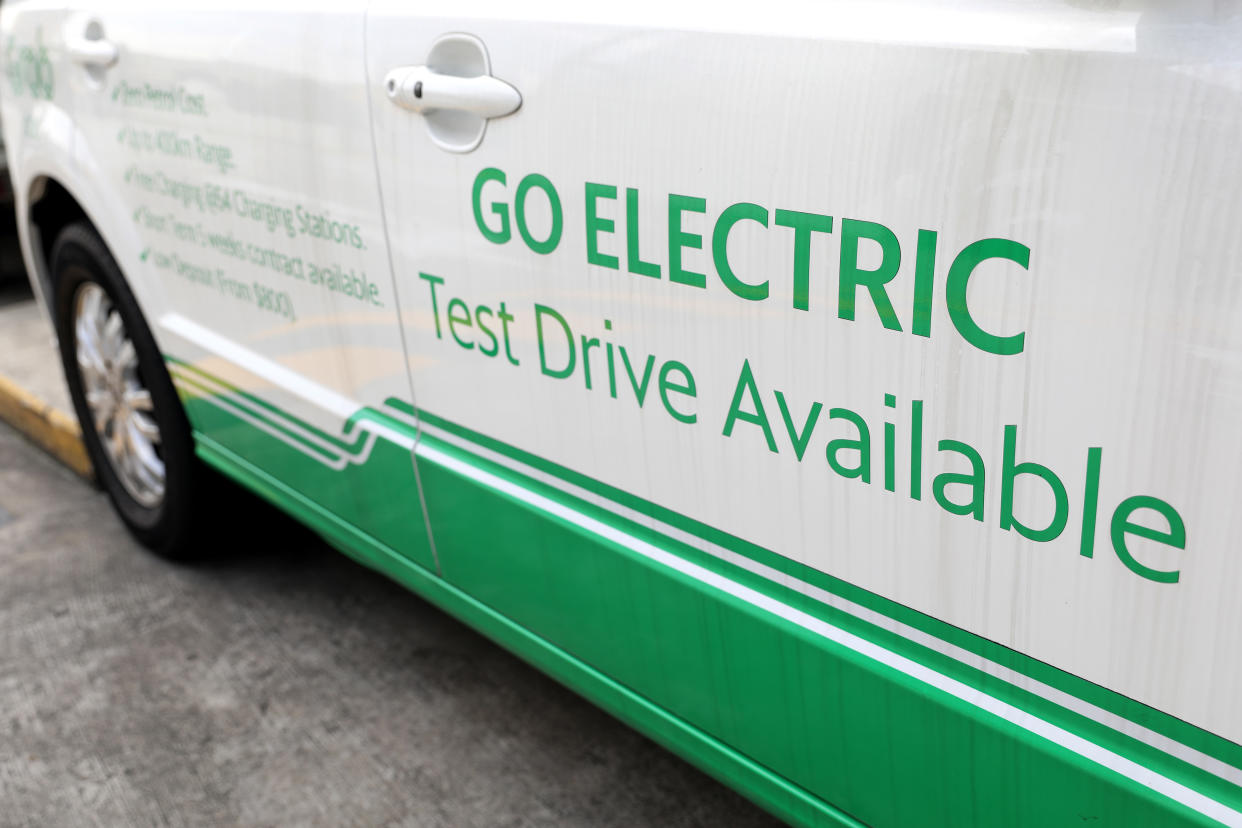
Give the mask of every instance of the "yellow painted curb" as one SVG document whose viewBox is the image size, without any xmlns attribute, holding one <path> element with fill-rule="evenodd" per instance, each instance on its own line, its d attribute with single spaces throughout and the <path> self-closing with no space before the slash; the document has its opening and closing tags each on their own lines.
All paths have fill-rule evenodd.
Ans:
<svg viewBox="0 0 1242 828">
<path fill-rule="evenodd" d="M 54 408 L 4 377 L 0 375 L 0 418 L 15 428 L 78 474 L 88 479 L 93 479 L 93 469 L 81 438 L 80 428 L 76 420 Z"/>
</svg>

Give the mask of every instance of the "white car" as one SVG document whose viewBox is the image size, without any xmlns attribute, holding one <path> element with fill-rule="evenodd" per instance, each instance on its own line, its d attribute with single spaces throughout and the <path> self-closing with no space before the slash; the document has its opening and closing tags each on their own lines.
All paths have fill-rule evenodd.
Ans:
<svg viewBox="0 0 1242 828">
<path fill-rule="evenodd" d="M 346 553 L 409 586 L 792 823 L 893 825 L 1242 824 L 1242 427 L 1242 22 L 1232 4 L 971 0 L 781 0 L 758 4 L 501 2 L 122 2 L 9 0 L 0 12 L 10 86 L 0 100 L 26 266 L 56 328 L 89 452 L 120 516 L 142 542 L 164 555 L 206 554 L 203 526 L 229 524 L 230 511 L 204 488 L 209 466 L 305 522 Z"/>
</svg>

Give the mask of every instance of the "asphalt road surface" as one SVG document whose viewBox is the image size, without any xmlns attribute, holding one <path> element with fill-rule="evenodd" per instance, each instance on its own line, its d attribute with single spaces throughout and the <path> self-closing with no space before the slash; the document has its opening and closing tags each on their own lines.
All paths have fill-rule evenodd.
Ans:
<svg viewBox="0 0 1242 828">
<path fill-rule="evenodd" d="M 774 821 L 751 804 L 411 593 L 349 561 L 292 522 L 267 509 L 246 516 L 263 530 L 238 526 L 237 545 L 223 561 L 192 566 L 166 564 L 135 546 L 111 512 L 105 498 L 0 423 L 0 825 L 61 826 L 93 825 L 760 826 Z"/>
</svg>

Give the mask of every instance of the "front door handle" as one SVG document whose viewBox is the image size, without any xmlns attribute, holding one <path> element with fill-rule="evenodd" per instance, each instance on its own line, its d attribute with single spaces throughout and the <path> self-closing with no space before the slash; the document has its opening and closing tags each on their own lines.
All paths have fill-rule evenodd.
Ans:
<svg viewBox="0 0 1242 828">
<path fill-rule="evenodd" d="M 66 22 L 62 31 L 66 51 L 71 61 L 83 66 L 89 71 L 95 72 L 108 68 L 117 62 L 119 55 L 118 47 L 112 42 L 106 39 L 102 22 L 84 13 L 79 13 L 71 16 Z"/>
<path fill-rule="evenodd" d="M 66 40 L 66 49 L 71 60 L 79 64 L 92 67 L 105 68 L 109 67 L 116 63 L 119 53 L 117 46 L 108 40 L 91 40 L 83 37 Z"/>
<path fill-rule="evenodd" d="M 512 114 L 522 106 L 522 97 L 514 86 L 492 75 L 490 58 L 482 40 L 463 32 L 442 35 L 434 42 L 422 65 L 397 67 L 384 77 L 384 89 L 391 102 L 423 116 L 430 140 L 438 147 L 451 152 L 464 153 L 474 150 L 482 141 L 489 121 Z"/>
<path fill-rule="evenodd" d="M 498 118 L 514 113 L 521 105 L 521 96 L 514 87 L 502 80 L 487 75 L 464 77 L 437 73 L 427 66 L 399 67 L 388 73 L 384 86 L 390 100 L 397 105 L 421 114 L 436 110 L 458 110 L 471 113 L 486 119 Z"/>
</svg>

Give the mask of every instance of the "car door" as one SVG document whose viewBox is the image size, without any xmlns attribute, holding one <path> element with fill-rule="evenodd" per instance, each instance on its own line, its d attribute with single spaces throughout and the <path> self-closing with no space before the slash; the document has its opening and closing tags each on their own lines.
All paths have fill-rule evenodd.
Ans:
<svg viewBox="0 0 1242 828">
<path fill-rule="evenodd" d="M 374 0 L 367 19 L 368 76 L 379 173 L 421 430 L 416 459 L 444 579 L 699 731 L 868 824 L 1055 824 L 1097 812 L 1148 817 L 1115 773 L 1093 746 L 1173 771 L 1237 780 L 1242 719 L 1224 691 L 1242 677 L 1213 654 L 1238 651 L 1239 610 L 1220 590 L 1242 576 L 1229 554 L 1236 528 L 1237 395 L 1214 393 L 1208 377 L 1237 382 L 1236 241 L 1239 109 L 1224 18 L 1174 8 L 1059 4 L 770 3 L 765 5 L 460 3 L 451 10 Z"/>
<path fill-rule="evenodd" d="M 332 2 L 175 4 L 79 2 L 65 25 L 80 137 L 75 149 L 83 178 L 96 188 L 83 198 L 142 302 L 202 446 L 250 470 L 258 487 L 277 486 L 296 491 L 309 515 L 327 515 L 427 566 L 433 565 L 409 455 L 415 432 L 397 408 L 411 399 L 372 158 L 363 65 L 363 10 Z"/>
</svg>

